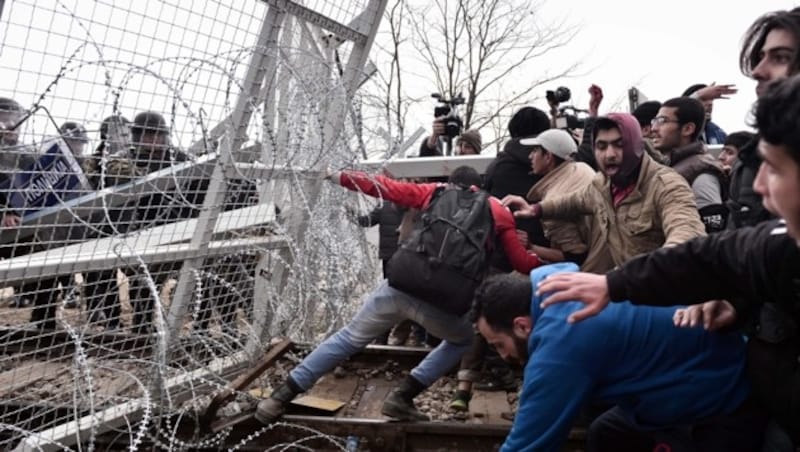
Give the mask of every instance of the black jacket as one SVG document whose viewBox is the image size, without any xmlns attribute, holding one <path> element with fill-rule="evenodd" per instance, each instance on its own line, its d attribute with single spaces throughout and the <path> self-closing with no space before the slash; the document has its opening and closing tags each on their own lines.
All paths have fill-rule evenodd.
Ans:
<svg viewBox="0 0 800 452">
<path fill-rule="evenodd" d="M 606 275 L 611 299 L 617 301 L 630 300 L 634 303 L 665 306 L 702 302 L 713 299 L 727 299 L 735 306 L 738 324 L 753 323 L 757 329 L 748 342 L 748 369 L 755 393 L 773 417 L 792 435 L 795 442 L 800 443 L 800 341 L 798 333 L 800 322 L 800 245 L 787 235 L 785 225 L 779 221 L 769 221 L 756 226 L 695 239 L 673 248 L 664 248 L 635 258 Z"/>
<path fill-rule="evenodd" d="M 367 215 L 359 216 L 357 219 L 360 226 L 365 227 L 369 227 L 379 224 L 379 258 L 382 260 L 389 260 L 398 249 L 399 227 L 406 209 L 400 207 L 389 201 L 383 200 L 382 205 L 378 206 Z"/>
<path fill-rule="evenodd" d="M 502 152 L 498 153 L 487 169 L 485 177 L 484 189 L 492 196 L 501 199 L 505 196 L 511 194 L 526 197 L 528 192 L 541 178 L 531 173 L 532 169 L 529 157 L 530 147 L 523 146 L 519 143 L 519 139 L 514 139 L 507 141 Z M 544 235 L 540 220 L 536 219 L 516 219 L 517 228 L 527 232 L 531 243 L 542 246 L 549 246 L 549 242 Z M 501 270 L 512 271 L 511 266 L 507 261 L 501 247 L 497 247 L 501 250 L 493 254 L 492 265 Z"/>
<path fill-rule="evenodd" d="M 762 198 L 753 188 L 753 184 L 761 163 L 761 159 L 757 151 L 758 138 L 756 138 L 741 148 L 737 160 L 732 169 L 730 177 L 729 198 L 726 203 L 730 214 L 727 226 L 729 230 L 747 226 L 752 226 L 772 218 L 771 214 L 763 207 Z"/>
</svg>

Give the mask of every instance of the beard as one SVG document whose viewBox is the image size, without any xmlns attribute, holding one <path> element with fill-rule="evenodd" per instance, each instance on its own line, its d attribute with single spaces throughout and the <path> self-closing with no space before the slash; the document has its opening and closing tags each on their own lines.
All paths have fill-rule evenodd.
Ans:
<svg viewBox="0 0 800 452">
<path fill-rule="evenodd" d="M 514 363 L 518 365 L 523 369 L 526 365 L 529 357 L 528 348 L 528 337 L 521 338 L 513 334 L 513 338 L 516 355 L 517 357 Z"/>
</svg>

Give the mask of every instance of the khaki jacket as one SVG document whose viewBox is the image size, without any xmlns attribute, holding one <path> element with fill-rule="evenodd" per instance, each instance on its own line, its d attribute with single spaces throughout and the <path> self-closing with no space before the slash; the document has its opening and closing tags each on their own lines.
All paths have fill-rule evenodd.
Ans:
<svg viewBox="0 0 800 452">
<path fill-rule="evenodd" d="M 705 228 L 698 214 L 693 193 L 686 180 L 673 170 L 655 162 L 648 155 L 644 155 L 635 188 L 615 209 L 612 202 L 610 182 L 601 171 L 597 173 L 592 182 L 586 189 L 569 195 L 542 202 L 542 219 L 552 219 L 575 220 L 584 215 L 591 216 L 590 252 L 582 267 L 585 272 L 605 272 L 639 254 L 649 252 L 663 246 L 673 246 L 705 234 Z"/>
<path fill-rule="evenodd" d="M 572 161 L 563 163 L 546 175 L 530 189 L 527 195 L 528 202 L 538 203 L 544 200 L 552 199 L 583 190 L 590 185 L 596 173 L 588 164 Z M 589 217 L 584 217 L 578 221 L 548 220 L 542 220 L 543 230 L 552 247 L 565 253 L 576 254 L 581 254 L 586 252 L 588 248 L 590 226 Z"/>
</svg>

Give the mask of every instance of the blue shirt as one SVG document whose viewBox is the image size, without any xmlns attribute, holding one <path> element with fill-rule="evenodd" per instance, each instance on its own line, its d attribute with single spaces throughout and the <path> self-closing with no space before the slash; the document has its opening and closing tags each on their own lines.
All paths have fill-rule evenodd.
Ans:
<svg viewBox="0 0 800 452">
<path fill-rule="evenodd" d="M 517 416 L 501 451 L 560 451 L 576 415 L 585 402 L 594 400 L 617 405 L 624 410 L 632 422 L 644 429 L 655 429 L 691 423 L 702 418 L 733 412 L 750 393 L 745 376 L 745 339 L 738 333 L 708 333 L 701 327 L 690 329 L 675 328 L 672 318 L 676 308 L 634 306 L 629 303 L 612 303 L 599 314 L 576 324 L 567 323 L 567 316 L 585 306 L 579 302 L 569 302 L 555 305 L 543 310 L 538 306 L 543 299 L 534 295 L 531 308 L 534 325 L 528 340 L 529 352 Z M 534 287 L 549 274 L 579 270 L 575 264 L 563 263 L 536 268 L 530 275 Z"/>
</svg>

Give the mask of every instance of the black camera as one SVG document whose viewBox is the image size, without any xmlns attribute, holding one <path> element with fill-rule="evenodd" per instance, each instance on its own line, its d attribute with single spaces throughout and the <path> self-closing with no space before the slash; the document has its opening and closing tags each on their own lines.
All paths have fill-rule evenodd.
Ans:
<svg viewBox="0 0 800 452">
<path fill-rule="evenodd" d="M 458 105 L 462 105 L 465 101 L 461 93 L 451 99 L 447 99 L 439 93 L 435 93 L 430 96 L 434 98 L 441 104 L 434 108 L 434 118 L 440 118 L 444 122 L 445 128 L 445 135 L 451 139 L 460 135 L 463 128 L 463 122 L 458 114 L 457 109 Z"/>
<path fill-rule="evenodd" d="M 569 101 L 571 98 L 571 92 L 568 87 L 559 87 L 554 91 L 546 90 L 546 98 L 549 103 L 554 103 L 558 104 Z"/>
</svg>

